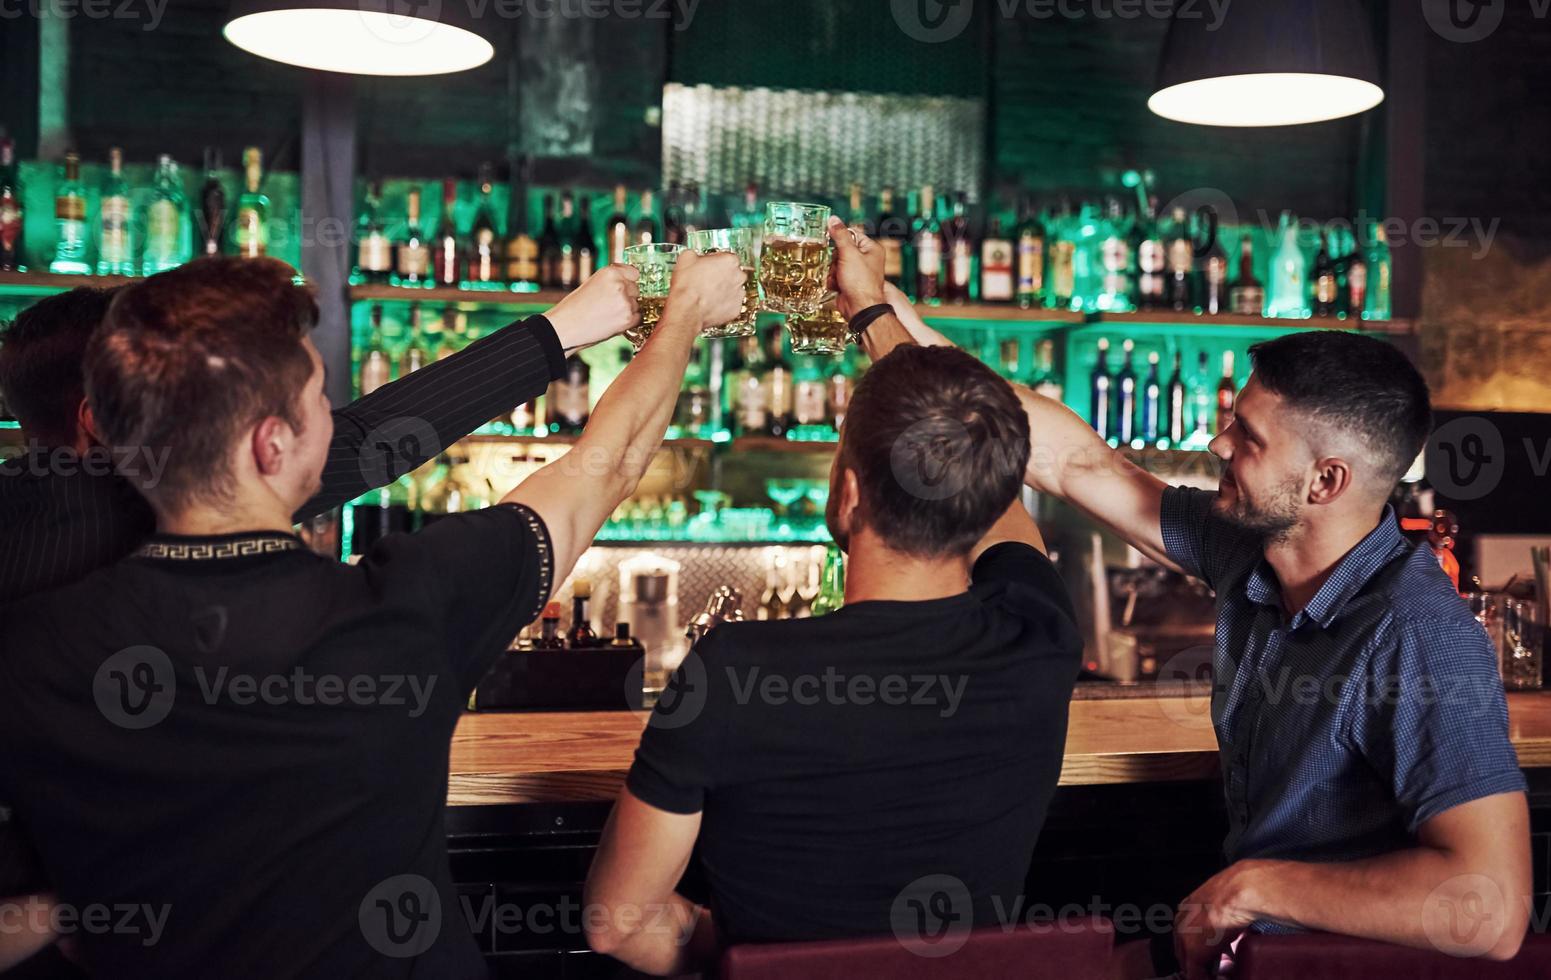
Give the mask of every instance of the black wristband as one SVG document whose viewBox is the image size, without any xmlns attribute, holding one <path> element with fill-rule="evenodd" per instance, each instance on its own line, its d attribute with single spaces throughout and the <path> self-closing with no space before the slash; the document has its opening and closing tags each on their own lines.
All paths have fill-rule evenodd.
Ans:
<svg viewBox="0 0 1551 980">
<path fill-rule="evenodd" d="M 859 345 L 862 337 L 869 326 L 880 317 L 893 313 L 893 307 L 885 302 L 865 308 L 854 315 L 850 320 L 848 326 L 848 334 L 852 342 Z"/>
</svg>

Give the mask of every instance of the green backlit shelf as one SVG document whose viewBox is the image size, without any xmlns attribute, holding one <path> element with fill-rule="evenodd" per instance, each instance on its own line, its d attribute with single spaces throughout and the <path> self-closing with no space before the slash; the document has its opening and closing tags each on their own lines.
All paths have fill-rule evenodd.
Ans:
<svg viewBox="0 0 1551 980">
<path fill-rule="evenodd" d="M 52 295 L 82 286 L 109 288 L 137 281 L 140 277 L 116 275 L 72 275 L 41 272 L 0 272 L 0 295 L 22 297 L 34 296 L 39 297 Z"/>
<path fill-rule="evenodd" d="M 670 438 L 663 441 L 663 448 L 682 448 L 708 451 L 719 446 L 726 447 L 736 453 L 803 453 L 826 454 L 834 452 L 838 442 L 831 440 L 801 441 L 769 436 L 744 436 L 725 440 L 715 440 L 696 438 Z M 459 441 L 474 444 L 573 445 L 577 440 L 578 436 L 567 434 L 535 435 L 520 434 L 476 433 Z"/>
<path fill-rule="evenodd" d="M 465 289 L 449 287 L 422 288 L 381 284 L 357 284 L 350 287 L 350 299 L 355 302 L 383 302 L 443 305 L 453 304 L 468 307 L 494 307 L 543 309 L 553 306 L 568 294 L 565 290 L 548 289 L 525 292 L 516 292 L 504 289 Z"/>
<path fill-rule="evenodd" d="M 1411 333 L 1414 325 L 1410 320 L 1365 320 L 1332 318 L 1279 318 L 1233 314 L 1211 314 L 1159 310 L 1155 311 L 1095 312 L 1087 315 L 1085 322 L 1090 325 L 1110 324 L 1161 327 L 1251 328 L 1270 332 L 1312 329 L 1346 329 L 1391 334 Z"/>
<path fill-rule="evenodd" d="M 1074 311 L 1039 307 L 1024 308 L 1014 304 L 962 303 L 945 303 L 938 305 L 917 303 L 914 308 L 926 321 L 947 321 L 960 320 L 986 322 L 1020 322 L 1055 325 L 1083 323 L 1085 319 L 1084 314 Z"/>
</svg>

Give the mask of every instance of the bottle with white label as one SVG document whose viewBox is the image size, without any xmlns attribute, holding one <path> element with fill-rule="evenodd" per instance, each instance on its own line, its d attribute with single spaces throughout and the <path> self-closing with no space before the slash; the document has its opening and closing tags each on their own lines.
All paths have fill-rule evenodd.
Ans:
<svg viewBox="0 0 1551 980">
<path fill-rule="evenodd" d="M 97 275 L 133 275 L 135 271 L 130 240 L 130 202 L 127 183 L 122 172 L 122 150 L 114 146 L 109 153 L 110 170 L 102 189 L 99 209 L 100 219 L 99 225 Z"/>
<path fill-rule="evenodd" d="M 980 301 L 990 303 L 1010 303 L 1015 297 L 1015 284 L 1013 268 L 1013 243 L 1004 236 L 1000 219 L 993 217 L 987 234 L 981 244 L 981 266 Z"/>
</svg>

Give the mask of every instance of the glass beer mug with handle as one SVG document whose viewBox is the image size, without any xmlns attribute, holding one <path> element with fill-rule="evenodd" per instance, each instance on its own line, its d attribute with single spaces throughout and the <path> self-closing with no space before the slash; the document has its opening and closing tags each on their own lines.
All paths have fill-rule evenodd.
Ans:
<svg viewBox="0 0 1551 980">
<path fill-rule="evenodd" d="M 679 255 L 685 250 L 683 245 L 669 243 L 649 243 L 629 247 L 624 250 L 626 262 L 640 271 L 638 304 L 640 319 L 638 325 L 625 329 L 624 334 L 636 351 L 641 350 L 661 316 L 671 282 L 672 271 Z"/>
<path fill-rule="evenodd" d="M 747 226 L 737 228 L 701 229 L 691 231 L 687 238 L 687 247 L 698 253 L 729 252 L 738 256 L 746 278 L 746 293 L 742 309 L 738 318 L 726 324 L 707 327 L 702 330 L 701 336 L 708 338 L 742 337 L 754 334 L 760 300 L 759 281 L 755 271 L 754 248 L 755 231 Z"/>
<path fill-rule="evenodd" d="M 827 206 L 789 202 L 772 202 L 767 205 L 759 278 L 764 297 L 763 309 L 789 316 L 811 319 L 818 311 L 825 296 L 831 257 L 826 226 L 831 211 Z"/>
</svg>

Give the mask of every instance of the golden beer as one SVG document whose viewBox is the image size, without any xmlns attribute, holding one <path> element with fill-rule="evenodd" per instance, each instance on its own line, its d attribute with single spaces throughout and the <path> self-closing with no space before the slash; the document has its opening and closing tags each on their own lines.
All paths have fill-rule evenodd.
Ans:
<svg viewBox="0 0 1551 980">
<path fill-rule="evenodd" d="M 707 327 L 702 330 L 701 336 L 709 338 L 722 338 L 747 336 L 755 333 L 755 325 L 759 304 L 759 282 L 755 270 L 750 267 L 744 267 L 743 271 L 746 276 L 744 301 L 738 319 L 723 325 Z"/>
<path fill-rule="evenodd" d="M 814 317 L 788 317 L 787 324 L 793 353 L 804 354 L 840 354 L 846 350 L 848 322 L 840 313 L 832 299 L 823 305 Z"/>
<path fill-rule="evenodd" d="M 826 281 L 830 266 L 830 254 L 827 240 L 802 238 L 766 237 L 760 263 L 760 282 L 765 296 L 764 309 L 796 317 L 811 317 L 817 314 L 826 292 Z"/>
<path fill-rule="evenodd" d="M 642 348 L 660 319 L 666 300 L 666 296 L 641 296 L 637 299 L 641 322 L 624 330 L 624 335 L 638 351 Z"/>
</svg>

